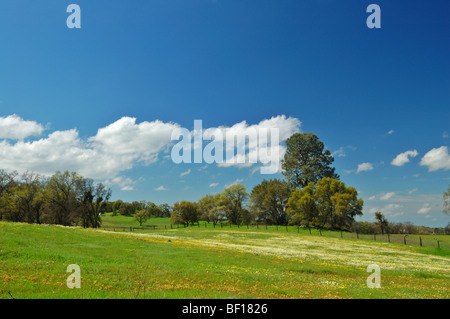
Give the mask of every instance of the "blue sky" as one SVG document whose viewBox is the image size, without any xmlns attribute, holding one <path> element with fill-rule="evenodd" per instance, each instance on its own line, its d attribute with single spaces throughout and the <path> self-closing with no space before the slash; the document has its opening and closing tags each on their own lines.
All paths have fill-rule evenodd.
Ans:
<svg viewBox="0 0 450 319">
<path fill-rule="evenodd" d="M 335 156 L 335 168 L 346 184 L 357 188 L 365 202 L 363 220 L 372 220 L 374 211 L 381 210 L 389 220 L 434 226 L 446 226 L 450 218 L 442 213 L 442 195 L 450 183 L 450 58 L 450 5 L 448 1 L 319 1 L 209 0 L 81 1 L 41 0 L 37 1 L 5 0 L 0 5 L 0 166 L 5 169 L 32 170 L 46 175 L 57 169 L 76 170 L 109 184 L 113 191 L 113 199 L 153 201 L 159 203 L 198 199 L 208 193 L 220 192 L 227 185 L 237 182 L 244 184 L 249 191 L 264 178 L 282 177 L 281 174 L 261 175 L 254 167 L 220 167 L 214 164 L 175 164 L 170 160 L 166 137 L 161 134 L 172 125 L 192 129 L 196 119 L 203 120 L 203 127 L 231 127 L 244 121 L 248 127 L 273 118 L 295 130 L 294 122 L 298 120 L 300 132 L 314 132 Z M 81 29 L 68 29 L 66 7 L 73 2 L 81 7 Z M 366 7 L 373 2 L 381 7 L 381 29 L 368 29 Z M 154 142 L 147 144 L 149 136 Z"/>
</svg>

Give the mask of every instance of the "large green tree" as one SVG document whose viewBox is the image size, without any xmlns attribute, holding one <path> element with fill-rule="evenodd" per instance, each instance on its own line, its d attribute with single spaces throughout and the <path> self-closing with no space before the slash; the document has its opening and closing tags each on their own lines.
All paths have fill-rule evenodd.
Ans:
<svg viewBox="0 0 450 319">
<path fill-rule="evenodd" d="M 362 215 L 363 200 L 359 198 L 356 189 L 352 187 L 346 187 L 345 184 L 337 179 L 327 177 L 320 180 L 316 184 L 311 183 L 302 189 L 298 189 L 294 190 L 288 202 L 288 207 L 287 212 L 294 222 L 300 225 L 320 227 L 320 228 L 349 229 L 354 221 L 354 217 Z"/>
<path fill-rule="evenodd" d="M 217 223 L 225 217 L 225 207 L 220 193 L 214 195 L 206 195 L 199 200 L 198 204 L 200 211 L 200 219 L 206 221 L 211 222 L 215 225 Z"/>
<path fill-rule="evenodd" d="M 241 184 L 235 184 L 225 189 L 221 194 L 221 198 L 223 205 L 225 214 L 228 220 L 232 224 L 240 224 L 244 215 L 248 221 L 247 210 L 246 212 L 245 208 L 249 195 L 246 190 L 245 186 Z"/>
<path fill-rule="evenodd" d="M 267 224 L 286 225 L 288 222 L 288 216 L 286 213 L 286 205 L 290 195 L 290 190 L 289 183 L 285 181 L 277 179 L 273 179 L 271 180 L 264 180 L 253 188 L 250 196 L 251 208 L 256 218 L 260 221 L 262 221 Z"/>
<path fill-rule="evenodd" d="M 200 210 L 197 204 L 197 203 L 192 202 L 188 201 L 182 201 L 174 204 L 173 208 L 173 212 L 171 218 L 175 221 L 180 221 L 188 226 L 190 222 L 191 224 L 192 225 L 198 222 L 199 218 Z"/>
<path fill-rule="evenodd" d="M 319 212 L 317 204 L 315 197 L 315 183 L 311 183 L 305 187 L 301 189 L 295 189 L 291 194 L 288 200 L 286 212 L 289 217 L 291 224 L 304 226 L 309 227 L 315 226 L 319 224 L 318 221 Z"/>
<path fill-rule="evenodd" d="M 79 183 L 79 193 L 80 191 L 79 200 L 80 200 L 79 215 L 83 227 L 91 227 L 96 228 L 100 227 L 101 223 L 101 219 L 100 215 L 105 207 L 107 202 L 111 196 L 111 190 L 107 188 L 101 183 L 94 183 L 92 179 L 82 179 Z"/>
<path fill-rule="evenodd" d="M 42 218 L 46 223 L 64 225 L 69 225 L 73 224 L 79 213 L 80 205 L 79 198 L 80 200 L 80 188 L 83 178 L 75 172 L 67 172 L 62 173 L 58 171 L 49 179 L 46 185 L 43 196 L 44 202 L 44 210 Z"/>
<path fill-rule="evenodd" d="M 287 139 L 286 144 L 286 152 L 282 161 L 283 173 L 293 188 L 301 188 L 305 187 L 311 182 L 315 183 L 322 178 L 329 177 L 338 179 L 339 177 L 335 172 L 335 168 L 330 165 L 335 161 L 329 150 L 326 150 L 322 141 L 313 133 L 296 133 Z"/>
</svg>

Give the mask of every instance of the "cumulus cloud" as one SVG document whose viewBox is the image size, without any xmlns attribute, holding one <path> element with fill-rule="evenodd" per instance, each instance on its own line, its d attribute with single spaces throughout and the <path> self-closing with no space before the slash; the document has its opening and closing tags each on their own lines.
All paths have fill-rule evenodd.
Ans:
<svg viewBox="0 0 450 319">
<path fill-rule="evenodd" d="M 180 177 L 183 177 L 191 173 L 191 169 L 188 169 L 187 171 L 180 173 Z"/>
<path fill-rule="evenodd" d="M 236 179 L 236 180 L 229 184 L 225 185 L 225 189 L 229 187 L 234 185 L 241 184 L 243 181 L 243 179 Z"/>
<path fill-rule="evenodd" d="M 40 136 L 44 130 L 44 127 L 36 122 L 23 120 L 23 119 L 15 114 L 5 117 L 0 117 L 0 139 L 22 140 L 28 137 L 33 136 Z"/>
<path fill-rule="evenodd" d="M 138 163 L 146 165 L 157 160 L 159 153 L 167 148 L 171 142 L 171 131 L 179 125 L 171 123 L 165 123 L 158 121 L 137 123 L 135 118 L 124 117 L 108 126 L 99 129 L 96 135 L 85 139 L 81 139 L 77 130 L 73 129 L 53 132 L 46 137 L 31 141 L 18 140 L 14 143 L 6 139 L 0 140 L 0 168 L 22 172 L 28 170 L 45 175 L 50 175 L 58 170 L 63 171 L 67 170 L 76 171 L 82 175 L 90 178 L 107 180 L 113 183 L 117 181 L 119 186 L 130 189 L 131 185 L 123 186 L 123 180 L 114 180 L 120 172 L 131 169 Z"/>
<path fill-rule="evenodd" d="M 250 137 L 254 136 L 257 131 L 257 138 L 249 138 L 246 145 L 231 143 L 229 141 L 226 143 L 225 152 L 233 154 L 229 159 L 227 155 L 226 161 L 217 165 L 221 167 L 235 166 L 242 167 L 248 167 L 254 164 L 249 159 L 255 158 L 264 163 L 271 163 L 274 158 L 274 154 L 278 154 L 277 162 L 281 162 L 286 150 L 282 144 L 273 145 L 268 142 L 272 139 L 268 135 L 272 129 L 279 129 L 279 144 L 285 141 L 293 134 L 299 132 L 301 123 L 297 118 L 287 117 L 284 114 L 261 121 L 257 124 L 252 125 L 248 125 L 245 120 L 230 127 L 221 126 L 216 129 L 220 130 L 225 139 L 227 134 L 230 136 L 241 137 L 246 136 Z M 233 151 L 242 145 L 246 150 L 245 154 L 239 154 Z M 267 130 L 267 143 L 261 142 L 261 134 Z"/>
<path fill-rule="evenodd" d="M 395 192 L 389 192 L 387 193 L 386 193 L 380 196 L 380 200 L 388 200 L 392 198 L 394 195 L 395 197 Z"/>
<path fill-rule="evenodd" d="M 154 189 L 157 191 L 165 191 L 168 189 L 162 185 Z"/>
<path fill-rule="evenodd" d="M 350 145 L 348 146 L 342 146 L 337 150 L 332 153 L 332 156 L 335 157 L 346 157 L 347 153 L 346 152 L 348 149 L 353 151 L 357 149 L 356 147 Z"/>
<path fill-rule="evenodd" d="M 358 173 L 366 171 L 370 171 L 374 169 L 373 165 L 371 163 L 367 162 L 366 163 L 362 163 L 358 165 L 356 173 Z"/>
<path fill-rule="evenodd" d="M 215 182 L 217 183 L 213 183 L 209 184 L 209 188 L 211 188 L 215 187 L 219 185 L 219 183 Z"/>
<path fill-rule="evenodd" d="M 450 155 L 447 146 L 443 146 L 439 148 L 434 148 L 425 154 L 420 163 L 421 166 L 427 166 L 429 172 L 439 170 L 439 169 L 448 170 L 450 169 Z"/>
<path fill-rule="evenodd" d="M 419 214 L 424 214 L 430 211 L 431 209 L 431 205 L 428 203 L 424 203 L 424 204 L 418 211 Z"/>
<path fill-rule="evenodd" d="M 392 217 L 400 216 L 404 214 L 403 210 L 404 208 L 403 206 L 399 204 L 395 204 L 391 203 L 392 204 L 387 204 L 381 207 L 372 207 L 369 211 L 370 213 L 381 212 L 386 215 Z"/>
<path fill-rule="evenodd" d="M 410 150 L 399 154 L 392 160 L 391 164 L 395 166 L 402 166 L 410 161 L 410 157 L 416 157 L 418 154 L 417 150 Z"/>
<path fill-rule="evenodd" d="M 132 180 L 132 179 L 120 176 L 118 176 L 111 179 L 106 180 L 105 183 L 108 184 L 118 185 L 122 191 L 132 191 L 134 190 L 134 186 L 136 183 L 136 181 Z"/>
</svg>

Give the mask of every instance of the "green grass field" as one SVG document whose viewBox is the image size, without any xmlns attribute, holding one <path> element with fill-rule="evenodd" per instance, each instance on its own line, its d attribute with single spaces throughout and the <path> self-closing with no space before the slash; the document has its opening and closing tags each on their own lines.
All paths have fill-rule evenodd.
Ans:
<svg viewBox="0 0 450 319">
<path fill-rule="evenodd" d="M 450 252 L 447 248 L 425 247 L 361 239 L 341 238 L 337 232 L 327 232 L 321 236 L 304 229 L 293 228 L 283 232 L 279 229 L 232 228 L 192 227 L 171 229 L 167 227 L 168 219 L 150 219 L 144 226 L 160 225 L 159 229 L 130 232 L 88 229 L 0 222 L 0 298 L 134 298 L 354 298 L 450 298 Z M 81 270 L 81 289 L 69 289 L 65 283 L 69 275 L 66 271 L 69 264 L 78 264 Z M 371 289 L 366 286 L 366 278 L 371 274 L 366 271 L 368 264 L 378 264 L 381 269 L 381 289 Z M 129 226 L 140 226 L 132 218 L 121 216 L 104 216 L 104 225 Z M 440 239 L 445 242 L 448 238 L 444 236 Z"/>
</svg>

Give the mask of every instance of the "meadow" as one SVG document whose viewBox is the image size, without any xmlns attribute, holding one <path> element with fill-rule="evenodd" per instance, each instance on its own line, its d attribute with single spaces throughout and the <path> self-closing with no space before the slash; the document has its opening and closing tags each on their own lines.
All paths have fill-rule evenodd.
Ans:
<svg viewBox="0 0 450 319">
<path fill-rule="evenodd" d="M 408 245 L 363 239 L 341 238 L 339 232 L 310 233 L 307 229 L 267 227 L 269 228 L 224 227 L 201 224 L 197 226 L 174 228 L 167 227 L 168 219 L 154 217 L 141 226 L 157 226 L 157 230 L 114 231 L 110 228 L 97 229 L 16 223 L 0 222 L 0 299 L 54 298 L 246 298 L 254 299 L 267 298 L 285 299 L 318 298 L 377 298 L 381 299 L 406 298 L 419 298 L 446 299 L 450 298 L 450 251 L 446 248 L 447 236 L 441 236 L 442 247 Z M 65 283 L 69 275 L 66 271 L 69 264 L 78 264 L 81 270 L 81 289 L 69 289 Z M 103 225 L 136 227 L 140 225 L 130 217 L 108 215 L 103 217 Z M 378 264 L 381 270 L 381 288 L 368 288 L 366 282 L 368 275 L 367 266 L 371 264 Z"/>
</svg>

